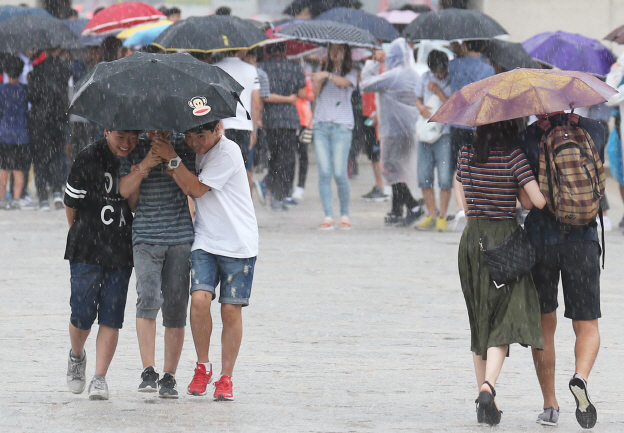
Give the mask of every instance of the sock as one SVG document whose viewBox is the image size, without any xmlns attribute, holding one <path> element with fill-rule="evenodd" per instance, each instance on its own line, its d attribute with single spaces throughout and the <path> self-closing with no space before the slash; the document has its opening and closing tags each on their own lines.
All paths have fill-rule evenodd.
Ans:
<svg viewBox="0 0 624 433">
<path fill-rule="evenodd" d="M 97 374 L 94 374 L 94 379 L 96 379 L 105 380 L 105 376 Z"/>
<path fill-rule="evenodd" d="M 165 374 L 169 374 L 172 378 L 175 378 L 175 374 L 166 372 L 163 372 L 163 378 Z"/>
<path fill-rule="evenodd" d="M 86 355 L 86 351 L 84 349 L 80 356 L 75 355 L 73 351 L 73 350 L 70 349 L 70 355 L 73 360 L 79 361 L 83 359 L 84 359 L 85 355 Z"/>
<path fill-rule="evenodd" d="M 205 362 L 207 363 L 197 363 L 200 364 L 204 365 L 207 372 L 213 371 L 212 370 L 212 366 L 210 362 Z"/>
</svg>

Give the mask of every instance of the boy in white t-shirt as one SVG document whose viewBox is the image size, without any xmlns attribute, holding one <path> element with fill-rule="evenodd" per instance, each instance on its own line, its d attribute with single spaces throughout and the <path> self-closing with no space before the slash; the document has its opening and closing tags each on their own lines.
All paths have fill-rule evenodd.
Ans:
<svg viewBox="0 0 624 433">
<path fill-rule="evenodd" d="M 191 308 L 190 319 L 194 342 L 198 359 L 193 379 L 187 388 L 190 395 L 205 395 L 207 384 L 211 382 L 212 368 L 208 355 L 212 328 L 211 302 L 215 297 L 216 286 L 220 285 L 221 318 L 223 323 L 222 340 L 222 363 L 220 379 L 214 383 L 215 388 L 214 397 L 216 401 L 233 400 L 231 377 L 242 339 L 242 307 L 249 304 L 255 263 L 258 252 L 258 228 L 242 156 L 238 145 L 218 133 L 218 120 L 192 129 L 185 132 L 185 141 L 196 153 L 196 174 L 188 170 L 180 161 L 171 145 L 166 140 L 152 140 L 152 147 L 158 156 L 168 161 L 177 160 L 174 168 L 169 171 L 183 191 L 194 198 L 196 207 L 195 236 L 191 254 Z"/>
</svg>

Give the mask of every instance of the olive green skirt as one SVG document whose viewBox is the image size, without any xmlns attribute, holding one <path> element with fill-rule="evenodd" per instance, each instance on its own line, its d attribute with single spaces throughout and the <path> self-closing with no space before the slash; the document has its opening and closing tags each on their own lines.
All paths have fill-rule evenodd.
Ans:
<svg viewBox="0 0 624 433">
<path fill-rule="evenodd" d="M 539 299 L 530 272 L 507 285 L 497 289 L 491 278 L 479 246 L 479 232 L 476 219 L 470 218 L 463 232 L 459 246 L 458 261 L 461 285 L 467 307 L 471 332 L 471 351 L 485 359 L 488 348 L 515 343 L 541 350 L 543 345 Z M 496 247 L 517 229 L 517 222 L 513 220 L 488 220 L 480 219 L 479 225 L 485 249 Z"/>
</svg>

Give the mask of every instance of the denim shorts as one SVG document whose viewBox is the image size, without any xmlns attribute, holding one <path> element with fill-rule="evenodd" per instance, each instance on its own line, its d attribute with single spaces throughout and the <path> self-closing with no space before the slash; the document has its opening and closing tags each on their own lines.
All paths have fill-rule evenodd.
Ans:
<svg viewBox="0 0 624 433">
<path fill-rule="evenodd" d="M 99 324 L 113 328 L 121 329 L 123 324 L 129 282 L 132 272 L 132 268 L 112 269 L 94 265 L 70 262 L 71 282 L 71 295 L 70 299 L 71 313 L 70 322 L 77 328 L 83 330 L 90 330 L 97 316 Z"/>
<path fill-rule="evenodd" d="M 417 174 L 418 184 L 420 188 L 433 188 L 434 184 L 434 170 L 436 166 L 438 170 L 438 181 L 440 189 L 452 189 L 453 185 L 453 175 L 455 168 L 455 160 L 453 157 L 450 138 L 450 134 L 443 134 L 440 139 L 433 143 L 428 143 L 418 142 Z"/>
<path fill-rule="evenodd" d="M 191 286 L 190 293 L 200 290 L 211 292 L 215 300 L 216 287 L 220 284 L 220 291 L 219 302 L 223 304 L 230 304 L 248 306 L 251 292 L 256 257 L 248 258 L 233 258 L 212 254 L 202 250 L 193 250 L 191 254 Z"/>
</svg>

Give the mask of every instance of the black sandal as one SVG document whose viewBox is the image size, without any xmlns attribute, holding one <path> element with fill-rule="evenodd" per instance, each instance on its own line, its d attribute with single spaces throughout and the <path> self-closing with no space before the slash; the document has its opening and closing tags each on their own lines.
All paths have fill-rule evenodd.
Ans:
<svg viewBox="0 0 624 433">
<path fill-rule="evenodd" d="M 483 407 L 479 405 L 479 401 L 478 397 L 475 401 L 476 408 L 477 418 L 478 423 L 484 423 L 484 412 Z"/>
<path fill-rule="evenodd" d="M 481 411 L 483 415 L 483 421 L 489 425 L 497 425 L 500 423 L 502 411 L 498 410 L 496 406 L 494 401 L 496 394 L 494 387 L 487 381 L 483 382 L 490 387 L 491 394 L 485 391 L 481 391 L 477 400 L 477 417 L 479 422 L 479 412 Z"/>
</svg>

